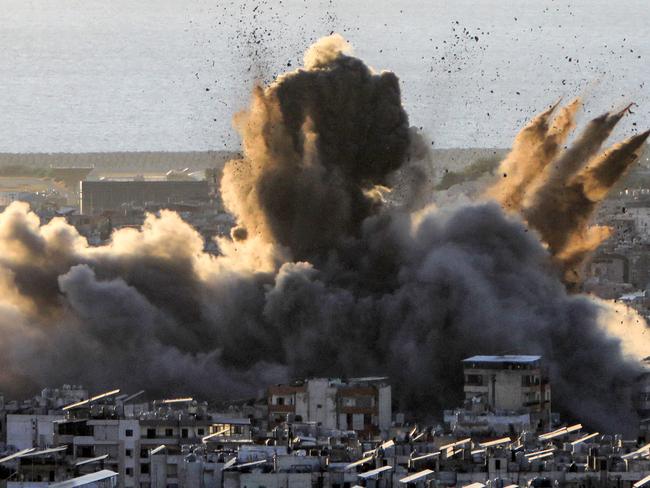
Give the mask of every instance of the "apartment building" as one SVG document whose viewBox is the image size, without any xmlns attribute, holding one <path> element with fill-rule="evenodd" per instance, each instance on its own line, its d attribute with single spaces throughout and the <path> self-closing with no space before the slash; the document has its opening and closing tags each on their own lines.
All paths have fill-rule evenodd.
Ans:
<svg viewBox="0 0 650 488">
<path fill-rule="evenodd" d="M 551 398 L 551 391 L 549 381 L 543 368 L 541 356 L 526 355 L 486 356 L 481 355 L 463 359 L 464 375 L 465 379 L 464 390 L 466 400 L 473 400 L 495 411 L 519 411 L 550 412 Z"/>
<path fill-rule="evenodd" d="M 267 401 L 269 413 L 269 425 L 277 425 L 286 420 L 288 415 L 298 421 L 315 423 L 329 429 L 353 430 L 363 435 L 375 434 L 390 428 L 392 415 L 391 401 L 391 388 L 385 377 L 371 377 L 347 379 L 312 378 L 287 385 L 270 386 L 267 393 Z"/>
<path fill-rule="evenodd" d="M 444 411 L 444 421 L 452 430 L 472 435 L 490 434 L 501 435 L 511 432 L 540 431 L 550 426 L 553 419 L 551 408 L 551 389 L 541 356 L 529 355 L 509 355 L 495 356 L 479 355 L 463 359 L 465 402 L 460 408 Z"/>
</svg>

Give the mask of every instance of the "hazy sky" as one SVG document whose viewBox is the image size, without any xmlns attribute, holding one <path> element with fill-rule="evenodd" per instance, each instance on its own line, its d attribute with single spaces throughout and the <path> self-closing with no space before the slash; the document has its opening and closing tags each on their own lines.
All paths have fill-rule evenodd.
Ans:
<svg viewBox="0 0 650 488">
<path fill-rule="evenodd" d="M 238 140 L 230 124 L 232 114 L 245 106 L 255 80 L 269 81 L 276 73 L 299 66 L 303 52 L 312 40 L 333 31 L 341 32 L 353 45 L 356 53 L 375 68 L 395 71 L 401 79 L 404 103 L 414 125 L 421 126 L 437 147 L 507 146 L 523 121 L 561 96 L 585 95 L 587 104 L 583 118 L 634 100 L 640 105 L 619 129 L 620 134 L 650 127 L 650 7 L 647 0 L 455 0 L 451 1 L 425 0 L 229 1 L 179 0 L 0 0 L 0 152 L 114 151 L 121 150 L 194 150 L 238 148 Z"/>
</svg>

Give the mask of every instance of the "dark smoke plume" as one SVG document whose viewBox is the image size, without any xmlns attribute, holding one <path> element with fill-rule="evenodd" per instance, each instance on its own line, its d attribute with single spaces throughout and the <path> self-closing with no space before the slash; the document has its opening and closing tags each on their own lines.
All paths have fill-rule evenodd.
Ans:
<svg viewBox="0 0 650 488">
<path fill-rule="evenodd" d="M 233 190 L 225 193 L 225 202 L 237 215 L 246 233 L 260 235 L 289 249 L 291 258 L 296 260 L 324 258 L 348 238 L 357 237 L 363 221 L 376 210 L 380 200 L 374 188 L 387 185 L 388 176 L 402 165 L 408 150 L 410 137 L 408 118 L 402 107 L 398 79 L 392 72 L 374 73 L 360 60 L 342 53 L 346 43 L 342 38 L 334 36 L 306 54 L 306 68 L 284 75 L 268 88 L 255 90 L 251 109 L 237 117 L 237 125 L 243 136 L 246 159 L 229 163 L 225 170 L 224 186 Z"/>
<path fill-rule="evenodd" d="M 555 271 L 548 251 L 518 217 L 506 215 L 496 203 L 473 204 L 455 210 L 416 205 L 425 185 L 413 178 L 424 166 L 413 161 L 419 141 L 401 107 L 398 80 L 392 73 L 377 74 L 350 55 L 344 39 L 336 35 L 319 41 L 307 54 L 305 68 L 280 77 L 271 87 L 256 89 L 250 109 L 236 118 L 244 140 L 244 158 L 227 164 L 221 192 L 239 224 L 231 239 L 219 239 L 220 257 L 206 255 L 200 235 L 171 211 L 148 216 L 142 229 L 119 229 L 106 246 L 92 247 L 60 218 L 42 226 L 25 204 L 13 203 L 0 216 L 0 332 L 0 387 L 9 393 L 65 382 L 84 383 L 94 389 L 119 387 L 168 395 L 193 393 L 213 399 L 255 394 L 260 387 L 297 376 L 386 374 L 391 377 L 399 409 L 419 415 L 435 415 L 462 402 L 462 359 L 473 354 L 525 353 L 542 354 L 549 365 L 555 406 L 604 431 L 621 430 L 629 433 L 637 425 L 631 403 L 615 392 L 632 384 L 638 372 L 640 352 L 650 350 L 644 322 L 631 312 L 585 296 L 569 295 Z M 607 170 L 594 168 L 594 180 L 608 184 Z M 589 196 L 602 190 L 587 184 Z M 402 199 L 394 192 L 400 179 Z"/>
</svg>

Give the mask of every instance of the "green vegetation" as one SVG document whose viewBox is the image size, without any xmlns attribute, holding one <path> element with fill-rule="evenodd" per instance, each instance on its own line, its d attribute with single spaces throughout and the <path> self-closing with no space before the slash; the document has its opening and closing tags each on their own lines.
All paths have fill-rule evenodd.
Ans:
<svg viewBox="0 0 650 488">
<path fill-rule="evenodd" d="M 5 177 L 39 177 L 43 178 L 52 176 L 49 168 L 36 167 L 16 164 L 10 165 L 0 166 L 0 176 Z"/>
</svg>

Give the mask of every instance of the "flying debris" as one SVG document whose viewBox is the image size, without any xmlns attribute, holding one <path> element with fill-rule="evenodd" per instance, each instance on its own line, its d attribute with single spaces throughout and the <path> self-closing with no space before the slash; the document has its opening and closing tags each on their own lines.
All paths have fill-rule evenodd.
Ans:
<svg viewBox="0 0 650 488">
<path fill-rule="evenodd" d="M 623 350 L 626 341 L 633 341 L 637 350 L 650 351 L 650 336 L 641 317 L 621 324 L 613 305 L 567 291 L 553 266 L 563 267 L 566 276 L 604 234 L 588 230 L 590 213 L 633 160 L 646 133 L 621 143 L 599 160 L 601 145 L 624 113 L 607 114 L 591 122 L 568 150 L 562 150 L 581 102 L 550 108 L 522 131 L 502 167 L 499 185 L 488 192 L 495 197 L 448 208 L 432 206 L 428 176 L 435 168 L 419 130 L 411 127 L 402 103 L 399 79 L 393 72 L 372 70 L 356 57 L 339 34 L 319 40 L 306 54 L 304 67 L 279 76 L 271 85 L 254 89 L 250 108 L 234 117 L 243 139 L 243 156 L 226 163 L 220 193 L 237 224 L 230 238 L 217 238 L 218 256 L 204 253 L 204 238 L 172 211 L 148 215 L 142 227 L 115 229 L 107 245 L 93 246 L 61 217 L 43 225 L 25 203 L 13 202 L 0 215 L 0 389 L 13 395 L 50 384 L 79 383 L 106 390 L 119 381 L 128 392 L 146 388 L 151 395 L 188 395 L 215 398 L 248 398 L 267 385 L 286 383 L 297 376 L 390 376 L 397 408 L 415 415 L 436 413 L 462 402 L 463 358 L 509 350 L 544 356 L 548 363 L 554 407 L 577 416 L 595 431 L 629 433 L 639 425 L 630 403 L 616 394 L 634 381 L 640 369 L 639 359 Z M 468 446 L 450 447 L 442 455 L 456 455 Z"/>
<path fill-rule="evenodd" d="M 589 226 L 589 221 L 599 203 L 605 198 L 609 191 L 637 159 L 650 131 L 632 137 L 599 154 L 601 147 L 623 116 L 631 110 L 633 103 L 619 111 L 604 114 L 592 120 L 568 149 L 561 151 L 561 147 L 575 125 L 575 116 L 581 102 L 577 99 L 562 108 L 560 115 L 551 122 L 551 116 L 558 105 L 554 105 L 536 117 L 517 135 L 511 152 L 501 164 L 498 173 L 504 175 L 488 192 L 504 209 L 520 213 L 531 227 L 539 232 L 561 270 L 565 283 L 578 286 L 580 279 L 580 267 L 586 257 L 611 235 L 611 229 Z"/>
</svg>

